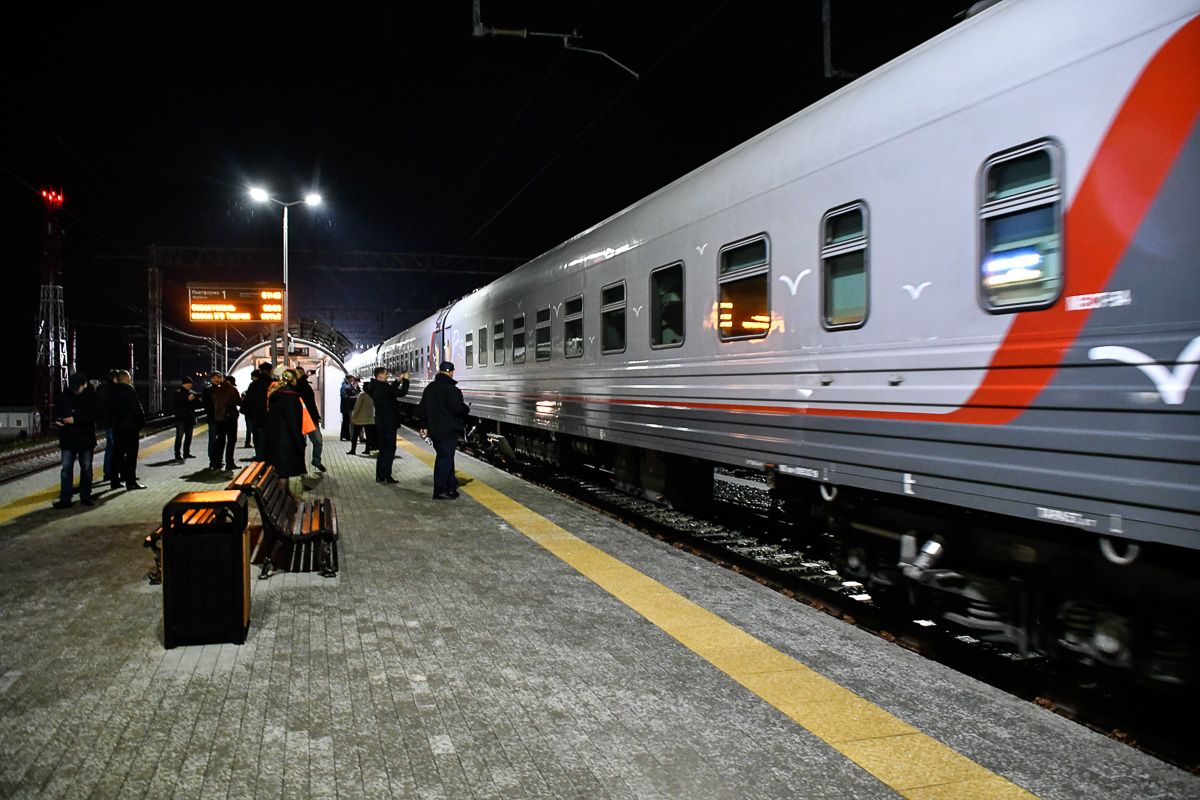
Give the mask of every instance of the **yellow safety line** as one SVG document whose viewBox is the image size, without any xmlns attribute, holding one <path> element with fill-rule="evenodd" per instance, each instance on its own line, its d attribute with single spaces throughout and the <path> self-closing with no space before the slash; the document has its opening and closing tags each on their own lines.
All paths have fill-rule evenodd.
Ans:
<svg viewBox="0 0 1200 800">
<path fill-rule="evenodd" d="M 0 506 L 0 525 L 22 516 L 40 507 L 46 502 L 56 498 L 60 488 L 58 482 L 24 497 L 18 498 Z M 164 449 L 174 446 L 174 439 L 172 434 L 162 441 L 144 448 L 139 448 L 139 461 Z M 101 477 L 94 472 L 94 484 L 106 482 L 107 476 Z M 203 424 L 196 427 L 194 435 L 207 431 L 207 425 Z"/>
<path fill-rule="evenodd" d="M 942 800 L 950 798 L 1031 798 L 1035 796 L 916 729 L 882 709 L 585 541 L 477 479 L 462 491 L 723 672 L 903 796 L 917 800 Z M 432 468 L 433 455 L 407 441 L 400 442 L 404 448 Z"/>
</svg>

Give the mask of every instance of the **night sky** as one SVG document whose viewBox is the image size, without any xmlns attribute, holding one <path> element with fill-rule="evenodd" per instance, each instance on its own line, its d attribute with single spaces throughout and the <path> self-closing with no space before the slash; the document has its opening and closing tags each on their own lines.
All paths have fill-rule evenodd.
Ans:
<svg viewBox="0 0 1200 800">
<path fill-rule="evenodd" d="M 41 3 L 10 27 L 0 59 L 5 124 L 0 128 L 0 190 L 8 290 L 0 302 L 3 333 L 15 367 L 0 385 L 0 405 L 31 403 L 44 219 L 41 188 L 61 188 L 65 196 L 63 268 L 67 316 L 79 337 L 78 367 L 93 374 L 128 363 L 128 342 L 134 342 L 141 379 L 145 377 L 146 252 L 149 246 L 280 248 L 281 212 L 251 203 L 245 187 L 261 183 L 283 199 L 298 199 L 312 187 L 324 194 L 325 207 L 291 211 L 290 248 L 531 258 L 539 254 L 846 84 L 846 79 L 824 79 L 820 2 L 561 0 L 557 2 L 482 0 L 482 18 L 488 26 L 582 35 L 578 45 L 605 51 L 640 75 L 637 79 L 600 56 L 564 51 L 557 39 L 473 38 L 470 0 L 439 0 L 425 3 L 293 4 L 143 3 L 111 8 Z M 332 308 L 365 310 L 375 317 L 347 327 L 352 340 L 370 343 L 484 282 L 480 278 L 371 273 L 313 274 L 292 270 L 292 318 Z M 832 0 L 833 65 L 843 72 L 862 75 L 955 24 L 971 0 L 925 0 L 909 3 Z M 168 325 L 199 335 L 211 332 L 185 322 L 180 294 L 186 282 L 235 277 L 182 270 L 165 273 Z M 207 367 L 178 332 L 165 333 L 164 371 L 169 384 L 181 371 Z M 244 280 L 278 281 L 277 273 L 235 276 Z"/>
</svg>

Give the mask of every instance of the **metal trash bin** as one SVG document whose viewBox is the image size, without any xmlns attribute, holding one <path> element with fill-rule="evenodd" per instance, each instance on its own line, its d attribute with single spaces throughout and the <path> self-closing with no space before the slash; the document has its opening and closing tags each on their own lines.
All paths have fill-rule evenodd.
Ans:
<svg viewBox="0 0 1200 800">
<path fill-rule="evenodd" d="M 181 493 L 164 506 L 162 518 L 162 574 L 164 645 L 169 649 L 179 645 L 244 642 L 249 624 L 250 601 L 248 507 L 245 495 L 241 491 L 222 490 Z"/>
</svg>

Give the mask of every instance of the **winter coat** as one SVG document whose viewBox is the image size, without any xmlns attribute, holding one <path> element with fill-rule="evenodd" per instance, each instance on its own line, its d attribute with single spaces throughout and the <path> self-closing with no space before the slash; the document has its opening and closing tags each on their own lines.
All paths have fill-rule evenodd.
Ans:
<svg viewBox="0 0 1200 800">
<path fill-rule="evenodd" d="M 375 424 L 374 404 L 371 395 L 365 392 L 361 392 L 356 398 L 351 415 L 351 423 L 357 426 L 371 426 Z"/>
<path fill-rule="evenodd" d="M 224 380 L 220 385 L 213 384 L 204 390 L 203 397 L 204 405 L 209 417 L 209 422 L 224 422 L 237 419 L 239 413 L 238 408 L 241 398 L 236 388 Z"/>
<path fill-rule="evenodd" d="M 201 401 L 200 397 L 196 396 L 192 391 L 181 386 L 173 396 L 173 409 L 177 422 L 187 422 L 194 421 L 194 411 Z"/>
<path fill-rule="evenodd" d="M 306 438 L 302 432 L 301 398 L 296 389 L 283 384 L 277 384 L 268 396 L 268 408 L 265 420 L 266 436 L 266 459 L 275 469 L 278 476 L 283 478 L 306 474 Z"/>
<path fill-rule="evenodd" d="M 431 440 L 457 438 L 465 429 L 465 423 L 469 415 L 469 407 L 464 402 L 462 393 L 457 386 L 457 381 L 440 371 L 433 381 L 425 386 L 417 413 L 417 420 L 420 427 L 427 429 Z"/>
<path fill-rule="evenodd" d="M 409 389 L 410 382 L 406 379 L 398 385 L 372 378 L 364 392 L 371 395 L 374 403 L 375 424 L 380 427 L 398 428 L 400 423 L 399 398 L 404 397 Z"/>
<path fill-rule="evenodd" d="M 252 381 L 245 391 L 243 412 L 246 416 L 247 422 L 258 427 L 265 427 L 267 423 L 267 396 L 271 382 L 270 378 L 260 377 Z"/>
<path fill-rule="evenodd" d="M 100 406 L 100 416 L 97 422 L 98 428 L 107 430 L 112 427 L 109 413 L 109 409 L 111 401 L 110 395 L 114 382 L 109 379 L 100 383 L 96 390 L 98 399 Z"/>
<path fill-rule="evenodd" d="M 129 432 L 137 432 L 143 427 L 145 420 L 144 412 L 136 393 L 132 385 L 118 382 L 112 384 L 107 394 L 107 416 L 109 425 L 116 431 Z"/>
<path fill-rule="evenodd" d="M 93 450 L 96 444 L 96 423 L 102 415 L 102 410 L 99 395 L 91 386 L 87 386 L 79 395 L 72 390 L 66 390 L 56 398 L 54 415 L 56 419 L 73 418 L 73 423 L 63 425 L 59 430 L 59 441 L 61 450 L 77 453 Z"/>
<path fill-rule="evenodd" d="M 314 423 L 319 426 L 321 421 L 321 416 L 318 410 L 314 390 L 306 375 L 298 379 L 296 388 L 302 399 Z"/>
</svg>

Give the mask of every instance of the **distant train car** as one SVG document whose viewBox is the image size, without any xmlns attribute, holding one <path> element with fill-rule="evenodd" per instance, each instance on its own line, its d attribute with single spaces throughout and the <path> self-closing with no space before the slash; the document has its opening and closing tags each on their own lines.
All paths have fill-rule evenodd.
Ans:
<svg viewBox="0 0 1200 800">
<path fill-rule="evenodd" d="M 894 590 L 975 634 L 1168 683 L 1195 682 L 1200 649 L 1192 612 L 1200 593 L 1200 395 L 1192 386 L 1200 358 L 1200 130 L 1200 1 L 1006 0 L 877 70 L 392 339 L 353 363 L 387 360 L 416 370 L 411 403 L 442 357 L 451 360 L 477 422 L 475 434 L 536 458 L 563 463 L 579 458 L 607 462 L 625 486 L 684 505 L 705 502 L 716 464 L 764 469 L 785 508 L 816 519 L 840 541 L 840 568 L 880 592 Z"/>
</svg>

